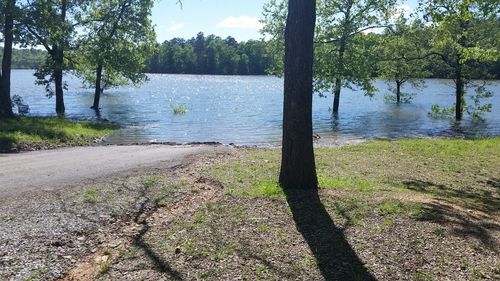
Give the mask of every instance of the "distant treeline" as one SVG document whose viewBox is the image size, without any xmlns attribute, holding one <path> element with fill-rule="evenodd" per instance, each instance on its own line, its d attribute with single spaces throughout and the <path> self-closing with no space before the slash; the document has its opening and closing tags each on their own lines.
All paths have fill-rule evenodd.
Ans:
<svg viewBox="0 0 500 281">
<path fill-rule="evenodd" d="M 266 75 L 266 70 L 271 67 L 273 63 L 272 56 L 268 55 L 266 48 L 266 43 L 262 41 L 252 40 L 245 42 L 238 42 L 232 37 L 223 38 L 213 35 L 205 36 L 201 31 L 197 36 L 188 40 L 177 38 L 166 41 L 158 46 L 156 53 L 151 58 L 147 71 L 151 73 L 194 74 L 237 75 Z"/>
<path fill-rule="evenodd" d="M 250 75 L 265 75 L 274 62 L 272 56 L 268 55 L 269 50 L 265 42 L 254 40 L 238 43 L 232 36 L 225 39 L 212 35 L 206 37 L 200 32 L 197 37 L 187 40 L 176 38 L 166 41 L 159 45 L 154 55 L 149 59 L 149 63 L 146 69 L 147 73 L 192 74 Z M 46 51 L 35 49 L 13 49 L 13 69 L 36 69 L 42 64 L 46 57 Z M 479 64 L 469 63 L 469 67 L 477 70 L 470 79 L 500 79 L 500 60 L 495 63 Z M 427 65 L 428 78 L 451 78 L 453 74 L 443 63 L 437 59 L 432 63 Z M 4 49 L 0 47 L 0 60 Z M 377 70 L 373 74 L 374 78 L 378 76 Z"/>
<path fill-rule="evenodd" d="M 42 50 L 34 49 L 14 49 L 13 51 L 12 68 L 17 69 L 36 69 L 42 64 L 46 57 L 46 52 Z M 0 47 L 0 61 L 3 56 L 3 49 L 4 48 Z"/>
</svg>

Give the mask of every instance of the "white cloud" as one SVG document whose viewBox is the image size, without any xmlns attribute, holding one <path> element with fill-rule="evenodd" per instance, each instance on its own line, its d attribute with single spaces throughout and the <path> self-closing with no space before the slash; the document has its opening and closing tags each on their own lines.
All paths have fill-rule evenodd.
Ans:
<svg viewBox="0 0 500 281">
<path fill-rule="evenodd" d="M 261 29 L 263 25 L 262 24 L 257 17 L 243 16 L 236 17 L 232 16 L 226 18 L 217 24 L 217 28 L 221 28 L 242 29 L 248 29 L 257 30 Z"/>
<path fill-rule="evenodd" d="M 184 29 L 185 24 L 183 23 L 173 23 L 169 28 L 170 31 L 177 31 L 182 29 L 183 27 Z"/>
</svg>

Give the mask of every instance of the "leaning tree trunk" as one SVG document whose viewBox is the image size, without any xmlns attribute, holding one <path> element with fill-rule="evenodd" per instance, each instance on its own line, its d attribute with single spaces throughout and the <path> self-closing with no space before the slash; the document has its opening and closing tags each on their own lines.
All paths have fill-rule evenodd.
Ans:
<svg viewBox="0 0 500 281">
<path fill-rule="evenodd" d="M 93 106 L 90 108 L 99 111 L 100 97 L 102 93 L 102 86 L 101 88 L 102 77 L 103 65 L 101 64 L 99 64 L 96 69 L 95 91 L 94 98 Z"/>
<path fill-rule="evenodd" d="M 285 66 L 283 128 L 283 137 L 282 160 L 279 182 L 283 188 L 317 189 L 317 181 L 313 146 L 312 125 L 312 102 L 313 94 L 312 77 L 313 55 L 313 42 L 316 13 L 316 0 L 290 0 L 285 33 Z"/>
<path fill-rule="evenodd" d="M 340 43 L 338 55 L 338 62 L 337 60 L 339 74 L 342 75 L 344 72 L 344 56 L 347 45 L 347 40 L 345 36 L 344 36 L 340 39 Z M 333 112 L 334 115 L 337 116 L 339 111 L 340 100 L 340 96 L 342 85 L 342 79 L 339 77 L 337 77 L 335 83 L 334 95 Z"/>
<path fill-rule="evenodd" d="M 461 61 L 457 61 L 456 74 L 455 72 L 456 78 L 455 76 L 456 96 L 456 102 L 455 106 L 456 120 L 458 121 L 462 120 L 463 116 L 463 104 L 465 88 L 464 85 L 464 81 L 462 71 L 462 66 L 460 62 Z"/>
<path fill-rule="evenodd" d="M 13 12 L 15 4 L 15 0 L 9 0 L 6 4 L 5 18 L 4 29 L 4 50 L 2 62 L 2 72 L 0 76 L 0 117 L 13 117 L 12 104 L 10 93 L 11 68 L 12 64 L 12 56 L 13 34 Z"/>
</svg>

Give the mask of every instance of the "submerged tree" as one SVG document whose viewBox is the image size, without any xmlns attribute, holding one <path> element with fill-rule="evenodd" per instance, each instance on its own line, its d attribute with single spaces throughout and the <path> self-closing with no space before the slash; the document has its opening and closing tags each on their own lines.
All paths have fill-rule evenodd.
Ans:
<svg viewBox="0 0 500 281">
<path fill-rule="evenodd" d="M 82 20 L 85 33 L 79 41 L 80 45 L 79 55 L 80 59 L 77 65 L 77 73 L 95 89 L 94 101 L 92 108 L 98 111 L 100 102 L 100 97 L 105 89 L 130 83 L 139 84 L 147 78 L 143 73 L 145 69 L 147 60 L 153 52 L 155 44 L 155 35 L 150 18 L 153 1 L 133 0 L 98 0 L 91 2 L 88 12 Z"/>
<path fill-rule="evenodd" d="M 374 43 L 371 38 L 363 35 L 363 33 L 375 28 L 379 28 L 386 25 L 388 17 L 396 2 L 395 0 L 322 0 L 319 5 L 320 13 L 318 27 L 318 44 L 316 59 L 317 70 L 316 77 L 318 91 L 330 91 L 334 93 L 333 113 L 338 114 L 340 102 L 341 88 L 354 86 L 361 88 L 366 94 L 371 95 L 375 89 L 371 84 L 374 61 L 372 56 Z"/>
<path fill-rule="evenodd" d="M 332 109 L 334 114 L 338 113 L 340 102 L 340 94 L 343 87 L 360 88 L 368 95 L 372 94 L 375 90 L 371 82 L 376 58 L 373 53 L 375 42 L 374 37 L 363 35 L 370 30 L 386 26 L 387 19 L 397 0 L 320 0 L 318 4 L 318 24 L 316 28 L 315 65 L 314 77 L 315 83 L 315 90 L 321 93 L 331 91 L 334 95 L 334 101 Z M 270 46 L 273 50 L 276 57 L 275 61 L 280 62 L 279 57 L 283 55 L 282 31 L 284 26 L 284 19 L 286 15 L 286 2 L 282 0 L 270 0 L 265 7 L 262 21 L 264 25 L 262 32 L 264 36 L 271 37 L 271 42 Z M 282 72 L 281 64 L 276 64 L 273 74 Z"/>
<path fill-rule="evenodd" d="M 0 6 L 3 10 L 0 20 L 3 20 L 3 32 L 4 44 L 2 60 L 2 66 L 0 76 L 0 117 L 10 117 L 14 116 L 12 109 L 12 105 L 10 89 L 11 70 L 12 62 L 12 49 L 14 37 L 14 18 L 15 0 L 7 0 L 5 1 L 0 1 Z"/>
<path fill-rule="evenodd" d="M 81 0 L 57 0 L 53 1 L 41 0 L 33 0 L 25 3 L 23 9 L 25 13 L 23 20 L 24 27 L 27 31 L 26 36 L 38 45 L 42 45 L 48 53 L 49 57 L 42 66 L 36 73 L 39 84 L 45 85 L 49 97 L 55 94 L 56 100 L 56 113 L 60 115 L 65 113 L 63 73 L 70 68 L 70 66 L 73 61 L 65 57 L 66 52 L 73 47 L 76 36 L 76 32 L 82 13 L 85 9 L 89 1 Z M 55 92 L 50 86 L 54 82 Z"/>
<path fill-rule="evenodd" d="M 421 9 L 425 13 L 425 17 L 435 29 L 434 37 L 431 41 L 432 53 L 441 59 L 448 67 L 454 81 L 456 94 L 454 110 L 456 120 L 462 120 L 464 110 L 470 111 L 473 115 L 477 115 L 476 108 L 480 111 L 488 111 L 491 106 L 480 106 L 477 101 L 479 97 L 486 97 L 490 95 L 483 87 L 478 88 L 474 105 L 467 106 L 465 100 L 465 90 L 470 81 L 470 74 L 474 71 L 474 67 L 469 67 L 477 63 L 496 62 L 500 55 L 498 43 L 498 37 L 500 26 L 500 7 L 495 1 L 477 0 L 432 0 L 421 2 Z"/>
<path fill-rule="evenodd" d="M 395 86 L 391 87 L 394 93 L 396 103 L 407 102 L 411 101 L 411 96 L 402 92 L 403 84 L 410 83 L 414 88 L 421 89 L 425 81 L 421 80 L 431 74 L 425 69 L 429 63 L 425 54 L 428 50 L 428 46 L 431 30 L 427 29 L 419 22 L 408 24 L 406 19 L 402 13 L 393 27 L 387 28 L 384 34 L 380 36 L 376 52 L 380 58 L 378 60 L 378 76 Z"/>
<path fill-rule="evenodd" d="M 312 98 L 313 46 L 314 32 L 316 16 L 316 0 L 289 0 L 288 14 L 285 33 L 284 92 L 283 137 L 282 160 L 279 182 L 283 188 L 294 188 L 313 189 L 317 188 L 317 180 L 313 147 L 312 124 Z"/>
</svg>

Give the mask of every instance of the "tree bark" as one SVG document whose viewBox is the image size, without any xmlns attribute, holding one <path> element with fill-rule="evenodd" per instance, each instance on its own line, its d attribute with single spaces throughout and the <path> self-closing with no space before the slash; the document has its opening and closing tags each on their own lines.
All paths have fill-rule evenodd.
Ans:
<svg viewBox="0 0 500 281">
<path fill-rule="evenodd" d="M 56 113 L 59 115 L 64 115 L 65 111 L 64 99 L 63 86 L 63 72 L 61 68 L 57 67 L 58 68 L 54 70 L 55 93 L 56 99 Z"/>
<path fill-rule="evenodd" d="M 402 84 L 400 80 L 396 81 L 396 92 L 397 104 L 400 104 L 401 102 L 401 88 Z"/>
<path fill-rule="evenodd" d="M 340 96 L 342 84 L 342 80 L 340 78 L 336 78 L 334 93 L 333 113 L 333 114 L 337 116 L 339 111 L 340 100 Z"/>
<path fill-rule="evenodd" d="M 96 73 L 95 90 L 94 100 L 93 105 L 91 108 L 95 110 L 99 110 L 100 98 L 100 97 L 102 93 L 102 89 L 101 85 L 102 77 L 103 65 L 101 64 L 99 64 L 96 69 Z"/>
<path fill-rule="evenodd" d="M 343 75 L 344 71 L 344 56 L 347 45 L 347 39 L 344 35 L 340 40 L 339 44 L 338 63 L 337 61 L 338 67 L 339 75 Z M 336 78 L 334 93 L 333 114 L 336 116 L 338 116 L 340 101 L 340 96 L 342 85 L 342 79 L 339 77 Z"/>
<path fill-rule="evenodd" d="M 456 74 L 455 80 L 456 88 L 456 106 L 455 110 L 456 116 L 456 120 L 458 121 L 462 120 L 463 116 L 463 106 L 464 92 L 465 90 L 463 77 L 462 70 L 462 66 L 460 62 L 461 61 L 457 61 Z"/>
<path fill-rule="evenodd" d="M 64 37 L 54 49 L 55 58 L 54 81 L 55 79 L 56 100 L 56 113 L 59 115 L 64 115 L 65 111 L 64 98 L 63 73 L 64 67 L 64 48 L 65 44 Z M 63 24 L 66 20 L 67 6 L 67 1 L 63 0 L 61 6 L 61 21 Z"/>
<path fill-rule="evenodd" d="M 282 160 L 279 181 L 282 187 L 286 189 L 317 189 L 317 180 L 314 155 L 312 128 L 312 108 L 313 88 L 312 84 L 313 50 L 313 43 L 316 13 L 316 0 L 290 0 L 285 34 L 285 62 L 283 132 Z"/>
<path fill-rule="evenodd" d="M 55 63 L 53 71 L 53 76 L 55 85 L 56 107 L 56 113 L 59 115 L 64 115 L 65 111 L 64 98 L 63 73 L 64 63 L 64 51 L 62 46 L 54 46 L 53 51 L 54 49 L 53 55 L 54 63 Z"/>
<path fill-rule="evenodd" d="M 13 12 L 15 5 L 15 0 L 10 0 L 6 2 L 5 20 L 4 27 L 4 50 L 2 62 L 2 72 L 0 76 L 0 117 L 13 117 L 12 105 L 10 89 L 12 58 L 13 32 Z"/>
</svg>

